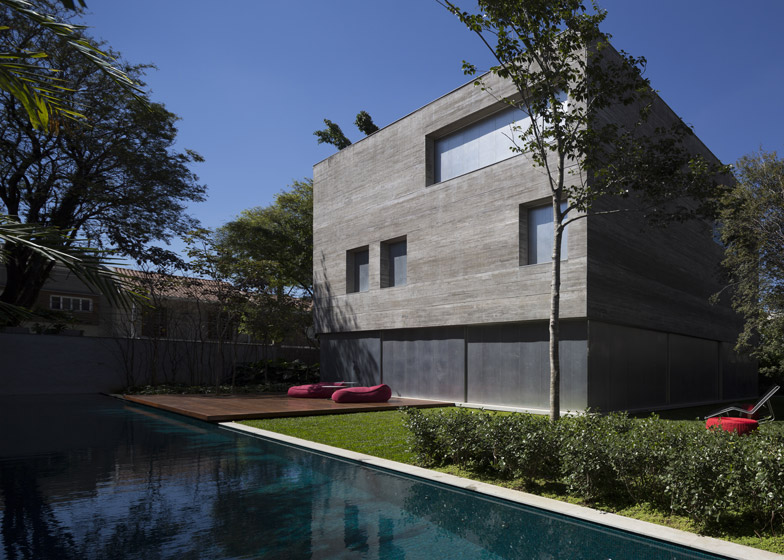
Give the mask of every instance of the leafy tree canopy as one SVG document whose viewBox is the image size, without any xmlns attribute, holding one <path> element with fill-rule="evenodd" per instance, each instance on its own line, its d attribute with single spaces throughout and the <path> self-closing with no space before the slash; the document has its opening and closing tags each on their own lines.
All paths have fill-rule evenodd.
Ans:
<svg viewBox="0 0 784 560">
<path fill-rule="evenodd" d="M 152 255 L 158 258 L 173 258 L 167 251 L 150 251 L 149 245 L 157 241 L 166 241 L 193 228 L 195 222 L 184 213 L 185 203 L 204 200 L 205 189 L 189 169 L 190 164 L 202 159 L 193 151 L 176 152 L 174 148 L 177 117 L 157 103 L 140 104 L 128 90 L 117 88 L 113 78 L 82 58 L 73 56 L 71 44 L 22 15 L 6 11 L 8 28 L 0 36 L 0 41 L 25 51 L 49 53 L 41 63 L 57 70 L 73 89 L 65 94 L 70 105 L 90 107 L 87 127 L 77 122 L 63 122 L 58 131 L 38 130 L 33 127 L 23 106 L 15 96 L 7 92 L 0 92 L 0 118 L 4 126 L 0 134 L 0 212 L 16 222 L 58 232 L 62 239 L 58 247 L 63 250 L 80 244 L 80 238 L 95 247 L 115 247 L 121 253 L 142 262 Z M 54 264 L 28 246 L 11 242 L 6 248 L 5 261 L 7 280 L 0 301 L 30 308 Z M 146 66 L 123 63 L 119 53 L 103 48 L 120 65 L 124 73 L 140 85 Z M 33 235 L 29 240 L 34 243 L 42 237 Z"/>
<path fill-rule="evenodd" d="M 237 219 L 219 228 L 216 234 L 216 249 L 221 258 L 221 268 L 235 284 L 246 289 L 282 289 L 287 294 L 299 293 L 312 298 L 313 288 L 312 272 L 313 238 L 312 226 L 313 214 L 313 187 L 311 178 L 293 182 L 289 189 L 276 195 L 274 203 L 266 207 L 259 207 L 243 211 Z"/>
<path fill-rule="evenodd" d="M 734 188 L 723 198 L 720 222 L 721 239 L 725 245 L 725 258 L 723 262 L 729 276 L 734 308 L 743 315 L 746 321 L 744 330 L 739 339 L 739 349 L 752 348 L 760 364 L 760 372 L 782 382 L 784 378 L 784 161 L 774 152 L 761 151 L 744 157 L 737 162 Z"/>
</svg>

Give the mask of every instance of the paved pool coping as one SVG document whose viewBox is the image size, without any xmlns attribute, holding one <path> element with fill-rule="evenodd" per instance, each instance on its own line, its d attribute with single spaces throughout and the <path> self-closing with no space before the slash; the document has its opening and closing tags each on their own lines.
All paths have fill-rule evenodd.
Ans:
<svg viewBox="0 0 784 560">
<path fill-rule="evenodd" d="M 593 509 L 469 479 L 322 444 L 248 426 L 234 422 L 221 422 L 220 426 L 273 440 L 350 460 L 366 465 L 417 477 L 430 481 L 533 507 L 640 535 L 737 560 L 783 560 L 784 556 L 774 553 L 680 530 Z"/>
</svg>

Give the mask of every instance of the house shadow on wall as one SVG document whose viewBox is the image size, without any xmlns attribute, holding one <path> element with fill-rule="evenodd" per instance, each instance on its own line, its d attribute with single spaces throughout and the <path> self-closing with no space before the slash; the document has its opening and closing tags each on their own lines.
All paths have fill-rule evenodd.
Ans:
<svg viewBox="0 0 784 560">
<path fill-rule="evenodd" d="M 381 384 L 381 365 L 382 353 L 381 336 L 379 331 L 357 331 L 358 325 L 351 299 L 352 295 L 361 294 L 336 294 L 332 285 L 326 275 L 325 253 L 321 252 L 319 266 L 314 272 L 314 326 L 319 339 L 321 376 L 322 381 L 342 380 L 357 382 L 360 386 Z M 340 299 L 340 306 L 335 304 Z"/>
</svg>

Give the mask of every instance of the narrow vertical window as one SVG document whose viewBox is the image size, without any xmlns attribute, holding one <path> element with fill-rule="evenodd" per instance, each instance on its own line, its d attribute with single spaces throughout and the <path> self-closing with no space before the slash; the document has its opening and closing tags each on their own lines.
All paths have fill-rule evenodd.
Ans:
<svg viewBox="0 0 784 560">
<path fill-rule="evenodd" d="M 406 285 L 407 279 L 407 242 L 405 238 L 384 242 L 381 245 L 381 260 L 380 264 L 381 276 L 381 288 L 400 286 Z"/>
<path fill-rule="evenodd" d="M 553 224 L 553 214 L 551 205 L 545 205 L 531 208 L 521 207 L 520 212 L 520 265 L 535 264 L 548 262 L 552 261 L 552 253 L 554 229 Z M 566 260 L 568 256 L 568 227 L 563 231 L 561 249 L 561 260 Z M 566 203 L 561 203 L 562 210 L 566 210 Z"/>
<path fill-rule="evenodd" d="M 347 252 L 346 261 L 346 268 L 347 276 L 346 281 L 347 289 L 347 293 L 364 292 L 369 290 L 369 252 L 367 247 L 356 249 Z"/>
</svg>

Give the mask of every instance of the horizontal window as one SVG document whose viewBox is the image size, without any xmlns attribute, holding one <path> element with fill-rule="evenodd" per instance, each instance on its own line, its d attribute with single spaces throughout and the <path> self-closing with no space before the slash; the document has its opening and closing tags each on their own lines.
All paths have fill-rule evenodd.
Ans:
<svg viewBox="0 0 784 560">
<path fill-rule="evenodd" d="M 82 298 L 67 296 L 50 296 L 50 309 L 55 310 L 86 312 L 92 311 L 92 300 L 88 298 Z"/>
<path fill-rule="evenodd" d="M 530 120 L 524 112 L 514 107 L 510 107 L 434 141 L 434 182 L 441 182 L 509 158 L 517 154 L 511 148 L 515 145 L 513 141 L 520 132 L 515 132 L 514 127 L 526 128 Z"/>
</svg>

